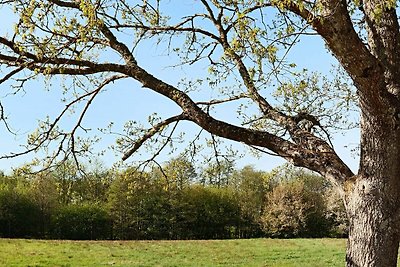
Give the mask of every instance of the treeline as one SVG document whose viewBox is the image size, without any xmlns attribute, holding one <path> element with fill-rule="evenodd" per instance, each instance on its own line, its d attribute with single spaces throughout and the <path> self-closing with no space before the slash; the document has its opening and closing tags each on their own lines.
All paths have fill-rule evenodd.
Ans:
<svg viewBox="0 0 400 267">
<path fill-rule="evenodd" d="M 27 175 L 24 171 L 18 170 L 11 175 L 0 175 L 0 237 L 19 238 L 77 239 L 213 239 L 236 238 L 273 237 L 289 238 L 296 237 L 311 237 L 342 236 L 346 235 L 346 217 L 339 197 L 322 178 L 305 171 L 287 167 L 282 167 L 270 172 L 259 171 L 250 166 L 239 169 L 233 168 L 232 164 L 212 164 L 200 170 L 184 158 L 177 158 L 168 162 L 161 168 L 154 168 L 149 171 L 140 171 L 134 167 L 123 170 L 106 170 L 99 167 L 81 172 L 71 163 L 66 163 L 54 170 L 33 175 Z"/>
</svg>

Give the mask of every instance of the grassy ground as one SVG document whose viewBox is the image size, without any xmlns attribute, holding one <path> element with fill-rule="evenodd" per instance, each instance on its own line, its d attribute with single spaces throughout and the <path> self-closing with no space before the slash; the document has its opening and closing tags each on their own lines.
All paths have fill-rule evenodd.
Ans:
<svg viewBox="0 0 400 267">
<path fill-rule="evenodd" d="M 56 241 L 0 239 L 0 266 L 94 266 L 235 266 L 282 266 L 316 266 L 320 267 L 327 266 L 344 266 L 345 239 L 298 239 L 288 240 L 268 239 L 200 241 L 87 241 Z"/>
</svg>

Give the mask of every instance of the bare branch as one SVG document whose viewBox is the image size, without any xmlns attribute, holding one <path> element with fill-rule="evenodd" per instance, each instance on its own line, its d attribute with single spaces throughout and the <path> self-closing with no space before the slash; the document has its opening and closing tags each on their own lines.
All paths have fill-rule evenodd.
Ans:
<svg viewBox="0 0 400 267">
<path fill-rule="evenodd" d="M 0 84 L 1 84 L 8 80 L 13 76 L 22 71 L 25 67 L 21 66 L 22 67 L 19 67 L 13 70 L 7 74 L 1 79 L 0 80 Z"/>
<path fill-rule="evenodd" d="M 4 113 L 4 107 L 2 103 L 0 101 L 0 122 L 1 120 L 4 124 L 8 132 L 14 135 L 16 134 L 11 128 Z"/>
<path fill-rule="evenodd" d="M 214 99 L 210 101 L 204 102 L 205 101 L 196 102 L 196 105 L 201 105 L 210 106 L 225 103 L 241 99 L 248 98 L 249 98 L 248 94 L 244 94 L 244 93 L 239 95 L 230 97 L 225 99 Z"/>
<path fill-rule="evenodd" d="M 44 132 L 39 135 L 32 143 L 30 148 L 18 153 L 14 153 L 6 155 L 0 157 L 0 159 L 7 159 L 14 158 L 34 152 L 41 148 L 45 147 L 45 143 L 56 139 L 61 137 L 61 140 L 59 142 L 58 148 L 51 158 L 52 163 L 64 150 L 64 144 L 70 137 L 70 146 L 72 154 L 76 153 L 75 152 L 75 141 L 74 136 L 76 131 L 81 125 L 83 119 L 88 109 L 94 98 L 106 85 L 119 79 L 126 78 L 126 75 L 115 75 L 110 77 L 104 81 L 94 90 L 84 94 L 78 97 L 72 101 L 68 103 L 57 117 L 53 121 Z M 90 97 L 83 110 L 76 124 L 70 133 L 61 132 L 59 133 L 54 133 L 57 126 L 66 113 L 72 106 L 88 97 Z"/>
<path fill-rule="evenodd" d="M 160 132 L 166 126 L 174 122 L 178 122 L 182 120 L 186 120 L 189 118 L 184 114 L 182 112 L 182 114 L 175 116 L 169 118 L 157 124 L 151 128 L 147 130 L 146 134 L 145 134 L 135 142 L 131 148 L 126 152 L 124 154 L 122 158 L 125 161 L 127 159 L 141 147 L 144 142 L 145 142 L 156 134 Z"/>
</svg>

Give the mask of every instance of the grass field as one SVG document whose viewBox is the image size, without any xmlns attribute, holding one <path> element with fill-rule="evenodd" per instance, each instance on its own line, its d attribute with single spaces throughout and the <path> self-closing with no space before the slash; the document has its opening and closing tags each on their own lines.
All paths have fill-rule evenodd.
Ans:
<svg viewBox="0 0 400 267">
<path fill-rule="evenodd" d="M 233 240 L 197 241 L 57 241 L 0 239 L 0 266 L 107 266 L 247 266 L 319 266 L 344 266 L 345 244 L 345 239 L 294 239 L 290 240 L 268 239 Z"/>
</svg>

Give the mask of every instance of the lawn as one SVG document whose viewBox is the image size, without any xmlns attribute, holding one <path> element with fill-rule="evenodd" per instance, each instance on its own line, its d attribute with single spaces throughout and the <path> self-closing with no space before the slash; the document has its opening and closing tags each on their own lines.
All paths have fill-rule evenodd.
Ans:
<svg viewBox="0 0 400 267">
<path fill-rule="evenodd" d="M 273 239 L 229 240 L 201 241 L 60 241 L 0 239 L 0 266 L 107 266 L 247 266 L 320 266 L 344 266 L 345 244 L 345 239 L 293 239 L 289 240 Z"/>
</svg>

